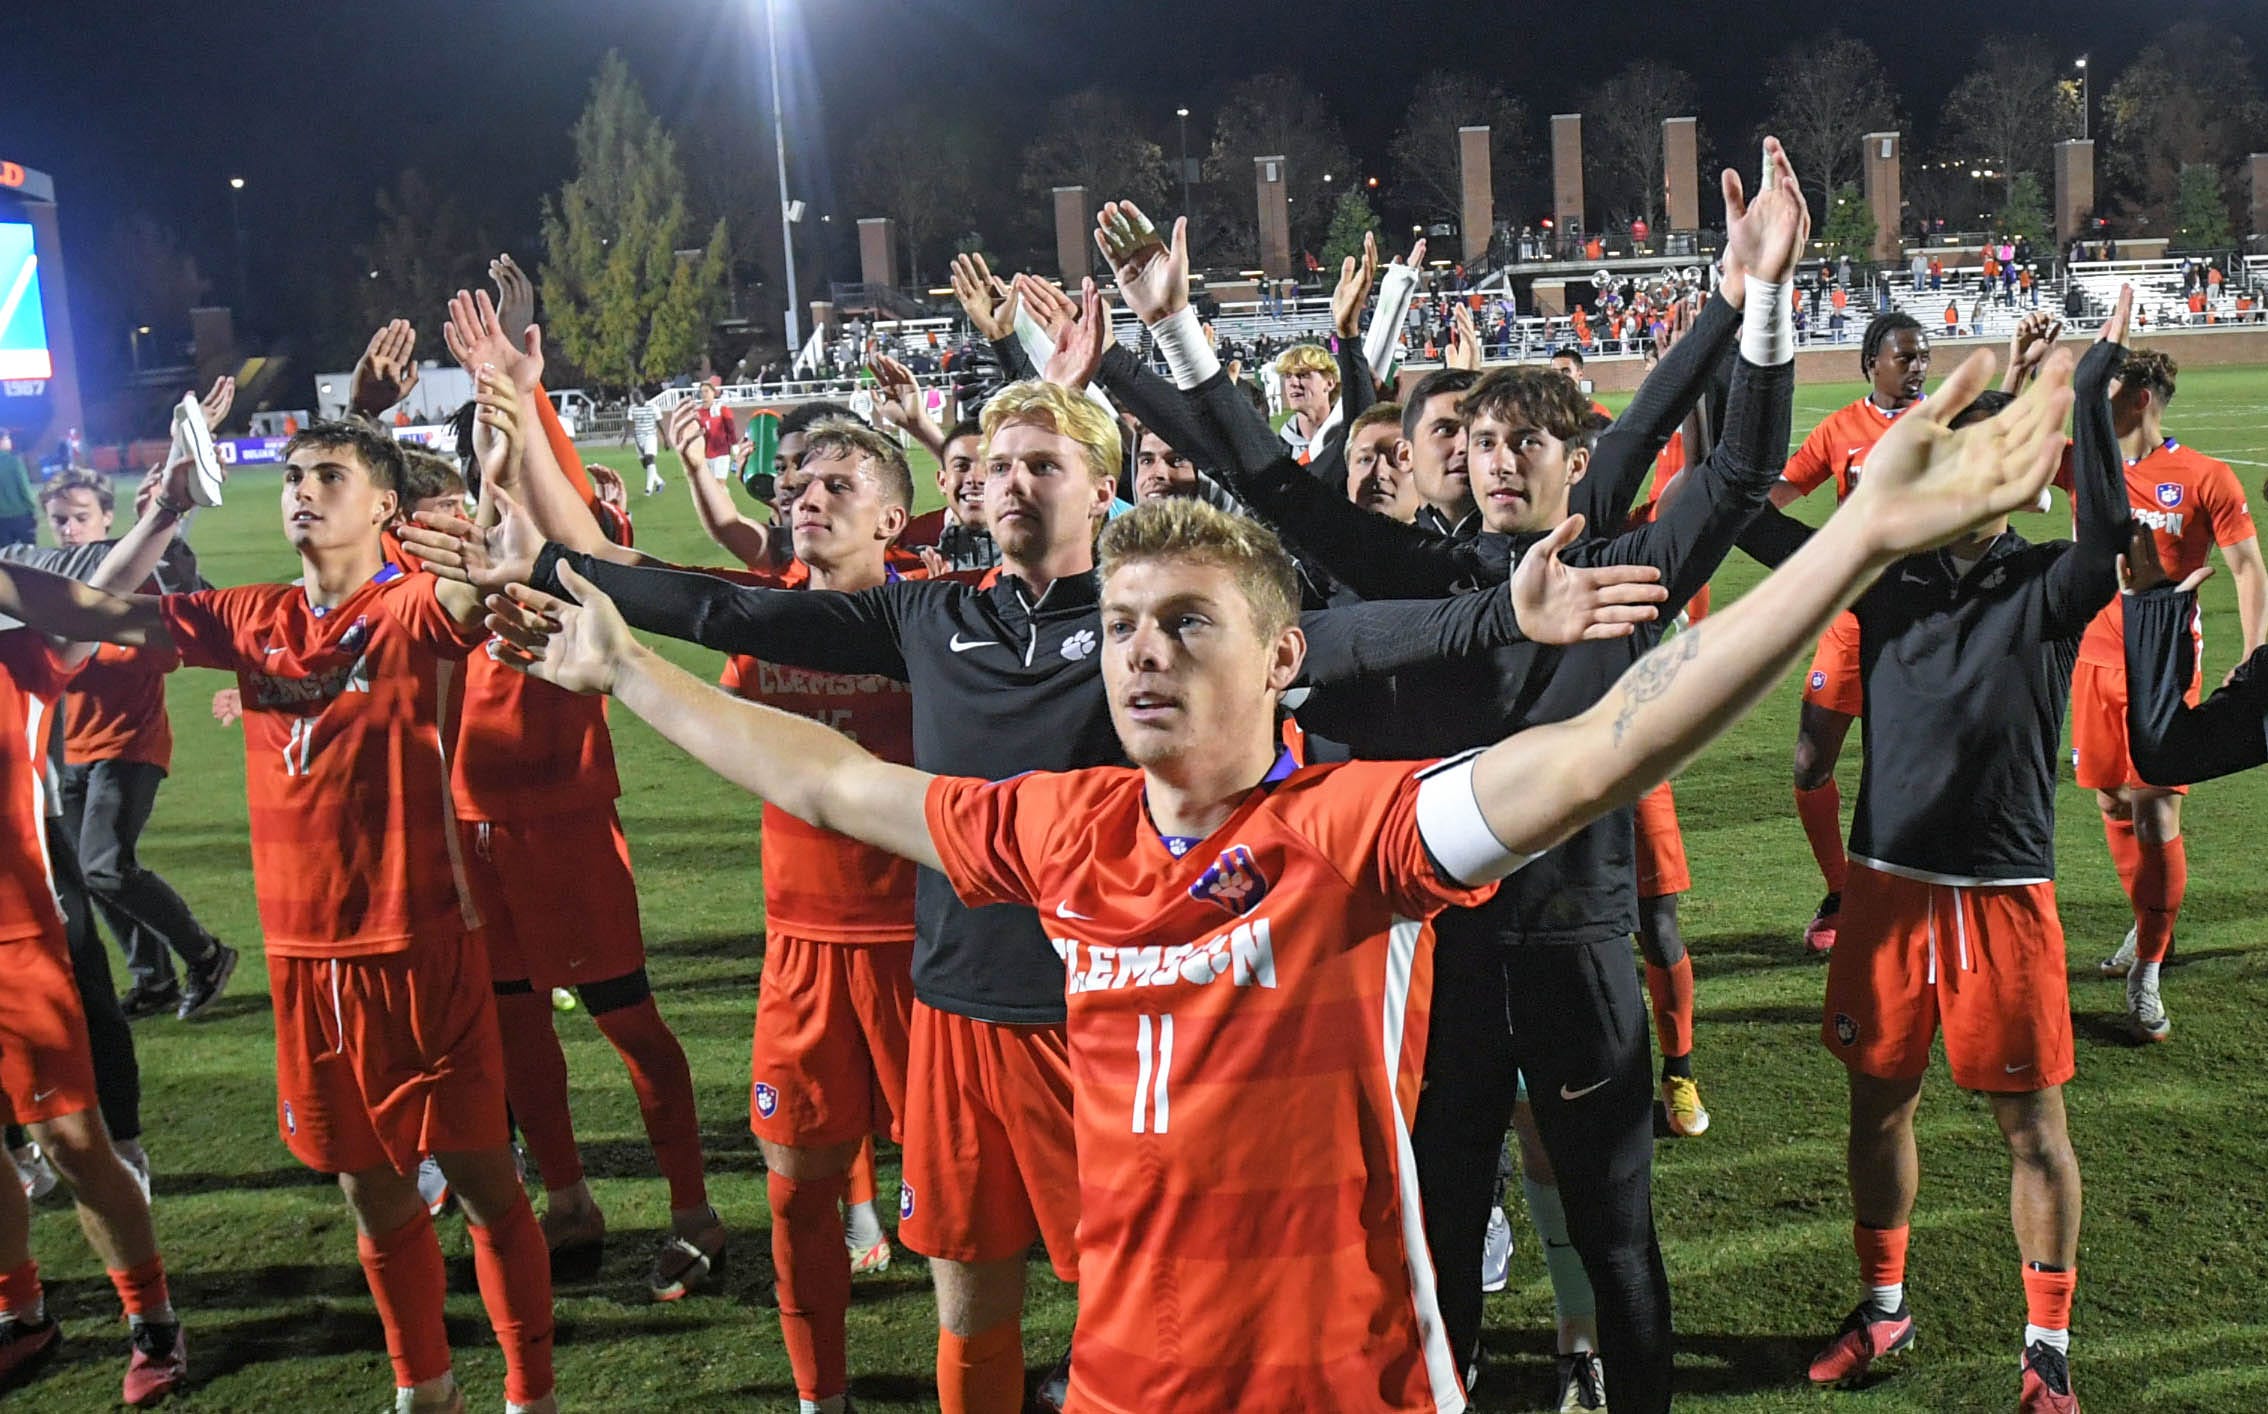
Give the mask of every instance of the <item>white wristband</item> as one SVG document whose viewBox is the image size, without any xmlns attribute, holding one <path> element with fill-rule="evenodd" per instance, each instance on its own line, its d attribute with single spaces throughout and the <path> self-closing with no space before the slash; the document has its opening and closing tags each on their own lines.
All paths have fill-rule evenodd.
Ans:
<svg viewBox="0 0 2268 1414">
<path fill-rule="evenodd" d="M 1471 886 L 1493 881 L 1513 873 L 1540 856 L 1512 851 L 1497 838 L 1480 807 L 1473 779 L 1478 749 L 1429 767 L 1421 776 L 1415 809 L 1418 834 L 1434 861 L 1452 881 Z"/>
<path fill-rule="evenodd" d="M 1742 329 L 1739 344 L 1741 357 L 1754 366 L 1765 367 L 1791 362 L 1794 356 L 1794 332 L 1791 306 L 1787 297 L 1787 283 L 1764 280 L 1753 274 L 1746 274 Z"/>
<path fill-rule="evenodd" d="M 1185 390 L 1197 387 L 1220 371 L 1218 356 L 1207 340 L 1201 323 L 1192 307 L 1186 305 L 1149 328 L 1177 386 Z"/>
</svg>

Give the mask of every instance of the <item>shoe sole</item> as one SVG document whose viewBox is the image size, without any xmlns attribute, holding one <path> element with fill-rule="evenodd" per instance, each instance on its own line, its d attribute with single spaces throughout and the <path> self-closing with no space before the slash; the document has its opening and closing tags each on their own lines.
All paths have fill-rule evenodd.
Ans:
<svg viewBox="0 0 2268 1414">
<path fill-rule="evenodd" d="M 2171 1031 L 2170 1022 L 2163 1028 L 2153 1031 L 2131 1021 L 2127 1024 L 2129 1033 L 2138 1043 L 2147 1044 L 2163 1043 L 2170 1039 Z"/>
<path fill-rule="evenodd" d="M 231 950 L 223 954 L 218 970 L 202 1001 L 191 1007 L 185 1000 L 176 1009 L 176 1019 L 183 1021 L 192 1020 L 206 1011 L 222 996 L 233 977 L 241 958 L 240 951 Z"/>
<path fill-rule="evenodd" d="M 2098 964 L 2098 974 L 2105 979 L 2124 979 L 2130 974 L 2131 964 L 2119 963 L 2106 959 Z"/>
<path fill-rule="evenodd" d="M 720 1246 L 716 1253 L 708 1258 L 706 1269 L 696 1276 L 689 1273 L 672 1287 L 666 1289 L 649 1285 L 649 1294 L 655 1302 L 673 1302 L 681 1300 L 715 1281 L 725 1269 L 730 1246 Z"/>
</svg>

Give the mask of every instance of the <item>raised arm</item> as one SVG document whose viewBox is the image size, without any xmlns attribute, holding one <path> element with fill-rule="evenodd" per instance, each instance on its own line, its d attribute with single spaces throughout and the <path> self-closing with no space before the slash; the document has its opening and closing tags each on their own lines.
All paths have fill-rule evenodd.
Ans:
<svg viewBox="0 0 2268 1414">
<path fill-rule="evenodd" d="M 608 692 L 668 739 L 721 776 L 814 826 L 842 833 L 934 869 L 943 867 L 924 818 L 930 774 L 880 760 L 843 735 L 812 720 L 738 698 L 700 680 L 638 644 L 610 601 L 570 569 L 561 578 L 578 603 L 515 586 L 509 599 L 494 599 L 490 624 L 507 642 L 501 655 L 515 666 L 575 692 Z"/>
<path fill-rule="evenodd" d="M 2186 698 L 2195 674 L 2196 590 L 2212 571 L 2201 568 L 2178 585 L 2171 584 L 2158 558 L 2154 535 L 2138 526 L 2121 566 L 2128 590 L 2122 598 L 2128 683 L 2127 722 L 2135 771 L 2144 781 L 2161 786 L 2185 785 L 2268 764 L 2268 650 L 2255 650 L 2239 663 L 2220 689 L 2192 708 Z"/>
<path fill-rule="evenodd" d="M 108 642 L 128 646 L 171 647 L 172 640 L 157 609 L 158 596 L 117 595 L 68 577 L 18 564 L 0 565 L 0 613 L 52 638 L 75 644 Z"/>
<path fill-rule="evenodd" d="M 2113 425 L 2109 394 L 2125 359 L 2124 339 L 2133 301 L 2132 286 L 2126 286 L 2097 340 L 2079 361 L 2075 376 L 2072 427 L 2074 548 L 2051 566 L 2044 582 L 2050 634 L 2060 637 L 2078 633 L 2118 593 L 2117 561 L 2127 547 L 2128 504 L 2124 483 L 2123 460 Z"/>
<path fill-rule="evenodd" d="M 665 436 L 678 459 L 700 525 L 711 540 L 741 563 L 752 568 L 765 568 L 777 563 L 772 526 L 740 512 L 725 482 L 707 473 L 697 403 L 688 400 L 671 411 L 665 426 Z"/>
<path fill-rule="evenodd" d="M 1646 377 L 1629 405 L 1600 437 L 1585 475 L 1571 494 L 1570 510 L 1585 513 L 1593 524 L 1610 530 L 1625 520 L 1662 448 L 1699 404 L 1719 364 L 1733 352 L 1742 332 L 1744 288 L 1729 280 Z"/>
<path fill-rule="evenodd" d="M 2070 404 L 2068 355 L 2053 356 L 2034 385 L 2009 412 L 1955 433 L 1949 423 L 1991 381 L 1995 360 L 1981 351 L 1961 367 L 1931 401 L 1900 420 L 1876 447 L 1860 490 L 1783 568 L 1733 605 L 1647 654 L 1601 702 L 1578 717 L 1519 733 L 1478 754 L 1469 766 L 1473 817 L 1485 824 L 1485 835 L 1463 832 L 1477 846 L 1445 866 L 1464 883 L 1485 883 L 1665 780 L 1769 692 L 1823 628 L 1886 566 L 1904 555 L 1944 544 L 2029 502 L 2054 472 L 2063 417 Z"/>
</svg>

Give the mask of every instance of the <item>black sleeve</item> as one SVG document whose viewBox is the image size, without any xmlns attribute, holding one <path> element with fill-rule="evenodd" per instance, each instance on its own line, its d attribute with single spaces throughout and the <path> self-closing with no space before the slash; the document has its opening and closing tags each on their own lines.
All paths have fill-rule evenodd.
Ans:
<svg viewBox="0 0 2268 1414">
<path fill-rule="evenodd" d="M 1105 352 L 1095 383 L 1121 407 L 1201 468 L 1211 470 L 1228 465 L 1232 458 L 1209 424 L 1178 389 L 1123 346 L 1113 343 Z"/>
<path fill-rule="evenodd" d="M 1737 540 L 1738 547 L 1768 568 L 1776 568 L 1792 556 L 1813 533 L 1812 528 L 1789 516 L 1783 511 L 1768 504 L 1748 523 Z"/>
<path fill-rule="evenodd" d="M 1286 454 L 1224 375 L 1217 375 L 1189 393 L 1214 428 L 1235 444 L 1233 460 L 1222 470 L 1231 489 L 1256 517 L 1279 531 L 1296 554 L 1363 599 L 1430 599 L 1449 594 L 1462 585 L 1503 580 L 1501 571 L 1492 576 L 1471 542 L 1439 536 L 1353 505 L 1340 487 L 1325 486 Z"/>
<path fill-rule="evenodd" d="M 1762 368 L 1739 359 L 1734 372 L 1723 437 L 1705 461 L 1681 474 L 1682 487 L 1652 522 L 1605 541 L 1583 541 L 1569 555 L 1586 563 L 1652 564 L 1660 569 L 1669 598 L 1660 608 L 1664 619 L 1675 615 L 1711 577 L 1747 526 L 1769 503 L 1769 494 L 1785 462 L 1792 407 L 1794 361 Z"/>
<path fill-rule="evenodd" d="M 2126 350 L 2121 345 L 2099 340 L 2081 358 L 2074 375 L 2073 438 L 2075 547 L 2050 567 L 2044 581 L 2048 633 L 2057 638 L 2078 634 L 2118 591 L 2116 560 L 2127 548 L 2128 520 L 2121 453 L 2117 443 L 2108 398 L 2108 385 L 2123 366 Z"/>
<path fill-rule="evenodd" d="M 1645 379 L 1628 407 L 1601 436 L 1586 473 L 1570 498 L 1570 511 L 1582 513 L 1596 533 L 1610 534 L 1623 524 L 1663 446 L 1707 392 L 1713 375 L 1728 358 L 1735 358 L 1742 315 L 1720 296 L 1712 297 L 1689 330 Z M 1701 460 L 1690 456 L 1689 466 Z"/>
<path fill-rule="evenodd" d="M 2192 708 L 2184 698 L 2195 673 L 2194 648 L 2195 595 L 2167 587 L 2126 596 L 2123 602 L 2128 690 L 2127 719 L 2132 760 L 2141 779 L 2159 787 L 2184 785 L 2268 764 L 2268 649 L 2257 650 L 2240 665 L 2230 683 Z"/>
<path fill-rule="evenodd" d="M 1392 673 L 1453 658 L 1463 657 L 1523 641 L 1508 590 L 1501 587 L 1432 599 L 1379 601 L 1305 612 L 1300 619 L 1309 646 L 1299 683 L 1312 686 Z"/>
<path fill-rule="evenodd" d="M 990 341 L 990 346 L 1009 381 L 1020 381 L 1040 378 L 1042 372 L 1033 365 L 1029 354 L 1019 339 L 1012 332 L 1008 337 Z"/>
<path fill-rule="evenodd" d="M 613 601 L 628 625 L 714 649 L 820 671 L 880 675 L 904 680 L 907 671 L 898 643 L 902 590 L 926 585 L 893 584 L 854 593 L 819 590 L 786 590 L 746 586 L 694 571 L 626 565 L 546 544 L 529 582 L 545 592 L 572 598 L 558 583 L 557 565 L 567 563 Z"/>
</svg>

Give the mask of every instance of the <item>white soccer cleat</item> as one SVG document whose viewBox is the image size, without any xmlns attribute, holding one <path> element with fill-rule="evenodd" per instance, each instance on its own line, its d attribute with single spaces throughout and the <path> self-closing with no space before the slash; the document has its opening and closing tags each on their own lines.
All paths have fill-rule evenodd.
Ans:
<svg viewBox="0 0 2268 1414">
<path fill-rule="evenodd" d="M 2137 957 L 2138 939 L 2138 926 L 2130 928 L 2119 948 L 2100 962 L 2098 968 L 2102 976 L 2121 978 L 2129 976 Z"/>
<path fill-rule="evenodd" d="M 113 1142 L 114 1150 L 132 1173 L 147 1205 L 153 1201 L 153 1192 L 150 1161 L 146 1151 L 137 1139 Z"/>
<path fill-rule="evenodd" d="M 1483 1292 L 1491 1293 L 1505 1291 L 1509 1281 L 1509 1264 L 1514 1248 L 1512 1228 L 1502 1206 L 1495 1206 L 1490 1209 L 1484 1241 L 1481 1283 Z"/>
<path fill-rule="evenodd" d="M 59 1185 L 59 1176 L 36 1142 L 28 1142 L 23 1146 L 10 1151 L 27 1199 L 35 1202 L 45 1198 Z"/>
<path fill-rule="evenodd" d="M 177 438 L 195 464 L 189 487 L 192 502 L 201 507 L 217 507 L 222 504 L 223 469 L 210 431 L 206 425 L 202 406 L 195 393 L 185 393 L 174 413 L 174 430 Z"/>
<path fill-rule="evenodd" d="M 447 1207 L 451 1198 L 450 1185 L 436 1158 L 428 1154 L 422 1159 L 416 1175 L 417 1189 L 431 1216 L 438 1217 Z"/>
<path fill-rule="evenodd" d="M 2170 1023 L 2161 995 L 2157 978 L 2144 979 L 2141 967 L 2129 973 L 2126 981 L 2127 1026 L 2137 1040 L 2146 1043 L 2162 1042 L 2170 1038 Z"/>
</svg>

